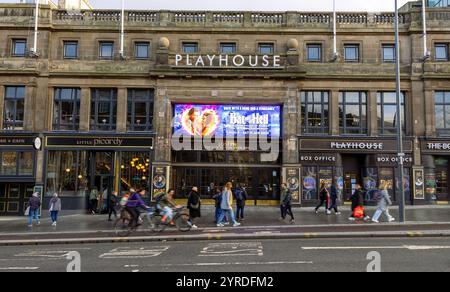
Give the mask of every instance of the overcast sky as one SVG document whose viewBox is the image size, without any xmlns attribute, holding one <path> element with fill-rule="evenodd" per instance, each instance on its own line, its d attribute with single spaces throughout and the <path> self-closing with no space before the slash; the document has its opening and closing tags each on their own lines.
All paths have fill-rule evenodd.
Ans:
<svg viewBox="0 0 450 292">
<path fill-rule="evenodd" d="M 332 11 L 332 0 L 125 0 L 127 9 L 134 9 L 157 10 L 163 9 L 176 10 L 243 10 L 266 11 L 289 11 L 293 10 L 310 11 Z M 337 9 L 341 11 L 394 11 L 394 0 L 336 0 Z M 90 3 L 96 8 L 106 9 L 121 8 L 121 0 L 90 0 Z M 399 7 L 408 2 L 408 0 L 399 0 Z M 0 2 L 19 2 L 19 0 L 0 0 Z"/>
</svg>

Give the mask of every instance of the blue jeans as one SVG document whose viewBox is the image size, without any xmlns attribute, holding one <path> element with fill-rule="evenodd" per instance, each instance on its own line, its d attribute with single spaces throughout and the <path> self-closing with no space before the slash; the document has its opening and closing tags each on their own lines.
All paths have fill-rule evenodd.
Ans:
<svg viewBox="0 0 450 292">
<path fill-rule="evenodd" d="M 28 225 L 32 225 L 33 223 L 33 219 L 37 221 L 35 222 L 39 222 L 39 209 L 33 210 L 34 209 L 30 209 L 29 214 L 29 220 Z"/>
<path fill-rule="evenodd" d="M 237 218 L 244 219 L 244 206 L 240 205 L 242 206 L 237 205 L 236 212 L 236 214 Z"/>
<path fill-rule="evenodd" d="M 56 222 L 57 222 L 58 216 L 58 211 L 53 211 L 49 212 L 51 213 L 51 219 L 53 223 Z"/>
<path fill-rule="evenodd" d="M 221 209 L 220 215 L 219 217 L 218 224 L 224 222 L 224 217 L 228 215 L 228 217 L 231 221 L 234 224 L 238 223 L 236 222 L 233 209 L 227 209 L 229 210 Z"/>
</svg>

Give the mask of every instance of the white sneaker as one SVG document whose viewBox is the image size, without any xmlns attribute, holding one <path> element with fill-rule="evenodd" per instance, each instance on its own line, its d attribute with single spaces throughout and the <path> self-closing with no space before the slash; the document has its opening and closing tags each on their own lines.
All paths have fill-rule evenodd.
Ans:
<svg viewBox="0 0 450 292">
<path fill-rule="evenodd" d="M 236 227 L 241 226 L 241 223 L 236 222 L 238 223 L 233 224 L 233 227 Z"/>
<path fill-rule="evenodd" d="M 365 216 L 367 217 L 364 217 L 365 222 L 366 221 L 370 220 L 370 216 Z"/>
<path fill-rule="evenodd" d="M 230 222 L 226 222 L 224 223 L 222 224 L 224 225 L 230 225 Z"/>
<path fill-rule="evenodd" d="M 379 221 L 374 219 L 372 219 L 372 222 L 375 223 L 379 223 Z"/>
<path fill-rule="evenodd" d="M 394 222 L 396 219 L 393 217 L 392 216 L 389 220 L 389 222 Z"/>
<path fill-rule="evenodd" d="M 39 221 L 38 220 L 37 225 L 40 225 L 42 223 Z"/>
<path fill-rule="evenodd" d="M 52 226 L 56 226 L 57 224 L 57 222 L 53 222 L 52 225 Z"/>
<path fill-rule="evenodd" d="M 222 224 L 218 224 L 215 226 L 220 227 L 224 227 L 224 225 Z"/>
<path fill-rule="evenodd" d="M 32 228 L 34 226 L 32 225 L 28 225 L 29 228 Z"/>
<path fill-rule="evenodd" d="M 336 212 L 335 215 L 341 215 L 341 212 Z"/>
<path fill-rule="evenodd" d="M 354 221 L 357 220 L 353 217 L 349 217 L 348 220 L 350 221 Z"/>
<path fill-rule="evenodd" d="M 331 215 L 331 211 L 327 210 L 326 213 L 327 215 Z"/>
<path fill-rule="evenodd" d="M 190 227 L 193 229 L 198 229 L 198 228 L 195 224 Z"/>
</svg>

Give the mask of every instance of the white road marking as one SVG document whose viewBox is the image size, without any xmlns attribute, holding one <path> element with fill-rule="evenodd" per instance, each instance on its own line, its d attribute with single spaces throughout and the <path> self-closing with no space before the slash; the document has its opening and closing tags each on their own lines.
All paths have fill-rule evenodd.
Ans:
<svg viewBox="0 0 450 292">
<path fill-rule="evenodd" d="M 162 264 L 146 265 L 146 267 L 175 267 L 194 266 L 219 266 L 240 265 L 291 265 L 306 264 L 310 265 L 315 264 L 311 261 L 294 261 L 292 262 L 233 262 L 211 263 L 203 263 L 181 264 Z"/>
<path fill-rule="evenodd" d="M 32 251 L 26 251 L 22 253 L 16 254 L 15 257 L 40 257 L 54 259 L 65 259 L 68 254 L 72 252 L 73 251 L 66 250 L 62 251 L 54 250 L 36 250 Z"/>
<path fill-rule="evenodd" d="M 263 245 L 259 242 L 242 242 L 238 243 L 211 243 L 200 252 L 199 256 L 204 257 L 208 257 L 221 256 L 219 257 L 228 256 L 263 256 Z"/>
<path fill-rule="evenodd" d="M 38 267 L 3 267 L 5 268 L 1 267 L 0 266 L 0 270 L 37 270 L 40 268 Z"/>
<path fill-rule="evenodd" d="M 405 245 L 401 246 L 367 246 L 361 247 L 363 246 L 356 247 L 352 246 L 340 247 L 300 247 L 304 250 L 368 250 L 389 249 L 398 249 L 419 250 L 427 250 L 446 249 L 450 249 L 450 246 L 412 246 Z"/>
<path fill-rule="evenodd" d="M 107 253 L 101 254 L 99 258 L 107 259 L 111 259 L 134 258 L 144 258 L 157 257 L 170 248 L 169 246 L 155 246 L 157 247 L 145 248 L 137 248 L 139 249 L 126 247 L 114 249 Z"/>
</svg>

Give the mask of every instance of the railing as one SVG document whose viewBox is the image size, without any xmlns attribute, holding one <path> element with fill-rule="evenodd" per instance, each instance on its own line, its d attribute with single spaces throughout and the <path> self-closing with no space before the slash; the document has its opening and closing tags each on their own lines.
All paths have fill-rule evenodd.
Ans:
<svg viewBox="0 0 450 292">
<path fill-rule="evenodd" d="M 206 13 L 202 12 L 173 12 L 173 21 L 176 23 L 205 23 L 206 21 Z"/>
<path fill-rule="evenodd" d="M 332 19 L 332 15 L 331 14 L 319 13 L 299 13 L 298 16 L 298 23 L 302 24 L 311 23 L 330 23 Z"/>
<path fill-rule="evenodd" d="M 244 14 L 242 13 L 237 13 L 231 12 L 233 13 L 213 13 L 213 22 L 216 23 L 243 23 L 244 21 Z"/>
<path fill-rule="evenodd" d="M 284 14 L 280 13 L 252 13 L 251 17 L 252 23 L 257 24 L 275 24 L 280 25 L 284 23 Z"/>
<path fill-rule="evenodd" d="M 340 13 L 338 14 L 337 15 L 337 22 L 340 24 L 365 24 L 368 22 L 368 18 L 367 14 L 351 13 Z"/>
</svg>

